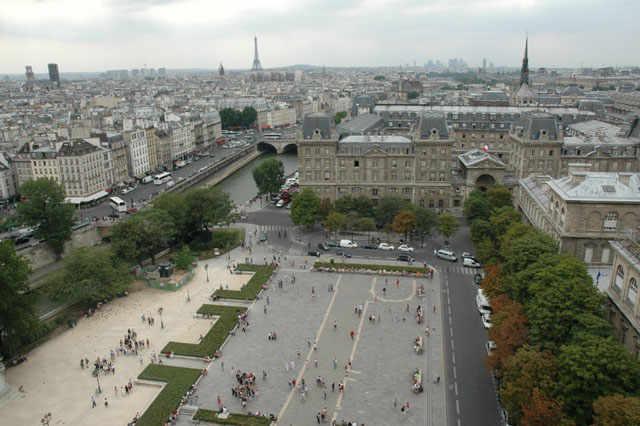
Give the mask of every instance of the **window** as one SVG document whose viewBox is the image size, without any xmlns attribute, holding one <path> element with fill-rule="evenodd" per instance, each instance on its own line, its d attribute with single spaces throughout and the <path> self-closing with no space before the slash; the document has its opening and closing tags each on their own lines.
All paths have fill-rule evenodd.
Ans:
<svg viewBox="0 0 640 426">
<path fill-rule="evenodd" d="M 638 284 L 635 278 L 632 278 L 629 283 L 629 286 L 627 294 L 627 301 L 632 307 L 635 306 L 636 301 L 638 292 Z"/>
<path fill-rule="evenodd" d="M 340 167 L 343 167 L 341 168 L 345 167 L 345 161 L 346 160 L 342 159 L 340 161 Z"/>
<path fill-rule="evenodd" d="M 605 217 L 605 219 L 603 225 L 603 229 L 606 230 L 615 230 L 617 226 L 617 213 L 615 212 L 609 212 Z"/>
<path fill-rule="evenodd" d="M 444 200 L 440 199 L 439 201 L 438 199 L 438 206 L 439 208 L 443 208 L 444 206 Z"/>
<path fill-rule="evenodd" d="M 397 162 L 396 160 L 392 160 L 391 165 L 392 163 L 392 167 L 395 167 L 393 168 L 397 167 Z"/>
<path fill-rule="evenodd" d="M 406 160 L 405 163 L 405 167 L 407 168 L 411 167 L 410 165 L 410 161 L 408 160 Z"/>
<path fill-rule="evenodd" d="M 395 173 L 391 173 L 391 181 L 396 181 L 396 175 Z"/>
<path fill-rule="evenodd" d="M 354 160 L 354 167 L 359 167 L 359 160 Z"/>
<path fill-rule="evenodd" d="M 591 263 L 593 255 L 593 247 L 589 246 L 587 247 L 585 247 L 584 262 L 587 263 Z"/>
<path fill-rule="evenodd" d="M 430 200 L 429 201 L 429 207 L 432 208 L 434 207 L 434 200 L 432 199 Z"/>
<path fill-rule="evenodd" d="M 372 189 L 372 195 L 377 196 L 378 194 L 378 189 L 374 189 L 376 188 Z"/>
<path fill-rule="evenodd" d="M 560 225 L 563 226 L 565 221 L 565 211 L 564 207 L 562 207 L 560 215 Z"/>
<path fill-rule="evenodd" d="M 614 284 L 618 291 L 622 291 L 622 284 L 624 281 L 624 268 L 620 265 L 619 265 L 616 270 L 616 275 L 615 279 Z"/>
</svg>

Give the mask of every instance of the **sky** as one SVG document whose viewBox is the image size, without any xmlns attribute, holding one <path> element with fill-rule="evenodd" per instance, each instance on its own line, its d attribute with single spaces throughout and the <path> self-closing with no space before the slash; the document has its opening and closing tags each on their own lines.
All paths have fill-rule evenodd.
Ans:
<svg viewBox="0 0 640 426">
<path fill-rule="evenodd" d="M 217 68 L 221 62 L 226 69 L 248 69 L 253 63 L 253 37 L 257 35 L 260 60 L 263 68 L 302 64 L 334 66 L 395 66 L 416 63 L 421 66 L 429 59 L 463 58 L 471 67 L 481 66 L 483 57 L 498 66 L 520 67 L 527 31 L 529 36 L 529 67 L 567 68 L 640 65 L 640 24 L 640 0 L 239 0 L 0 0 L 0 74 L 22 74 L 26 65 L 32 65 L 35 73 L 47 73 L 47 63 L 58 63 L 60 72 L 101 72 L 112 69 L 153 68 Z"/>
</svg>

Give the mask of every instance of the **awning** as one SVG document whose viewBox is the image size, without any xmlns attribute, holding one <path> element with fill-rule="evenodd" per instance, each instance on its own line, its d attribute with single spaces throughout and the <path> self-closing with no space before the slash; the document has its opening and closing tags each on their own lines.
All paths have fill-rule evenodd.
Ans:
<svg viewBox="0 0 640 426">
<path fill-rule="evenodd" d="M 109 195 L 106 191 L 103 190 L 96 193 L 86 197 L 69 197 L 65 198 L 65 202 L 78 205 L 90 203 L 105 197 Z"/>
</svg>

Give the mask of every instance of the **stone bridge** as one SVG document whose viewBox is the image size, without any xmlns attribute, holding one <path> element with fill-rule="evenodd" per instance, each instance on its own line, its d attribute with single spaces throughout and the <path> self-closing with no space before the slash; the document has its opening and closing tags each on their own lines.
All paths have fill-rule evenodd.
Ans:
<svg viewBox="0 0 640 426">
<path fill-rule="evenodd" d="M 281 154 L 287 152 L 297 152 L 297 149 L 295 137 L 285 138 L 274 140 L 270 140 L 260 139 L 257 144 L 257 149 L 260 151 L 272 151 Z"/>
</svg>

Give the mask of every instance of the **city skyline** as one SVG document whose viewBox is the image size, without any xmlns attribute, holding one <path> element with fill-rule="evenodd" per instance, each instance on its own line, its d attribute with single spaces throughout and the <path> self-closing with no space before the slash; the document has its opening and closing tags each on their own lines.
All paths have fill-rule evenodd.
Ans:
<svg viewBox="0 0 640 426">
<path fill-rule="evenodd" d="M 156 68 L 181 69 L 195 68 L 216 70 L 221 62 L 228 69 L 251 69 L 254 53 L 253 37 L 258 36 L 261 63 L 265 69 L 301 64 L 334 67 L 368 67 L 424 64 L 430 59 L 464 58 L 471 67 L 480 67 L 484 58 L 498 66 L 518 67 L 521 60 L 526 32 L 529 36 L 530 67 L 568 68 L 640 65 L 640 52 L 623 48 L 625 40 L 640 39 L 640 33 L 633 20 L 640 14 L 640 3 L 629 0 L 616 0 L 605 5 L 598 1 L 567 1 L 559 2 L 528 0 L 461 0 L 424 2 L 419 0 L 305 1 L 279 0 L 268 3 L 251 0 L 238 4 L 209 3 L 203 0 L 116 0 L 94 1 L 64 0 L 0 0 L 3 10 L 0 22 L 0 74 L 23 74 L 25 65 L 31 65 L 36 74 L 46 73 L 47 63 L 58 63 L 61 72 L 102 72 L 109 69 Z"/>
</svg>

